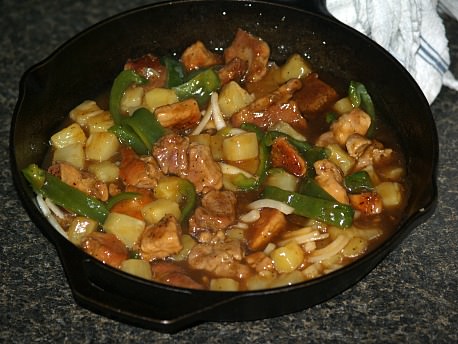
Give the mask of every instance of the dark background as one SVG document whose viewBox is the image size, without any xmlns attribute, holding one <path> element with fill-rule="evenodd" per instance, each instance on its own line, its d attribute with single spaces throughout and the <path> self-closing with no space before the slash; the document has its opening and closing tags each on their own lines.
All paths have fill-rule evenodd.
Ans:
<svg viewBox="0 0 458 344">
<path fill-rule="evenodd" d="M 420 226 L 370 274 L 355 286 L 329 301 L 298 313 L 259 321 L 236 323 L 205 323 L 172 335 L 138 328 L 114 321 L 90 312 L 75 303 L 54 247 L 41 233 L 25 213 L 12 185 L 8 153 L 9 130 L 11 118 L 18 95 L 19 80 L 27 68 L 45 58 L 68 39 L 89 26 L 109 16 L 153 1 L 92 0 L 88 1 L 1 0 L 0 6 L 0 248 L 0 342 L 11 343 L 53 342 L 58 343 L 126 343 L 130 342 L 157 343 L 199 342 L 204 343 L 244 342 L 259 343 L 295 343 L 300 341 L 310 343 L 449 343 L 458 342 L 456 327 L 458 320 L 458 221 L 457 217 L 458 187 L 457 155 L 458 119 L 458 93 L 444 87 L 432 106 L 432 111 L 438 127 L 440 146 L 438 181 L 439 199 L 436 212 L 426 223 Z M 444 18 L 451 54 L 451 71 L 458 76 L 458 22 L 449 18 Z"/>
</svg>

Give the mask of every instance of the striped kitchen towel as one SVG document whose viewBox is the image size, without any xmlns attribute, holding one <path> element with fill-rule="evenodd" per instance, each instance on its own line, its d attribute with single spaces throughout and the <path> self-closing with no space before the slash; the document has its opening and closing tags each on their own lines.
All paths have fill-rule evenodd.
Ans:
<svg viewBox="0 0 458 344">
<path fill-rule="evenodd" d="M 391 53 L 411 74 L 422 90 L 430 104 L 435 100 L 443 85 L 458 91 L 458 82 L 449 70 L 450 60 L 448 45 L 448 41 L 445 34 L 445 29 L 439 11 L 446 13 L 452 16 L 456 16 L 458 11 L 458 0 L 331 0 L 327 0 L 326 5 L 329 12 L 337 19 L 366 35 L 378 43 Z"/>
</svg>

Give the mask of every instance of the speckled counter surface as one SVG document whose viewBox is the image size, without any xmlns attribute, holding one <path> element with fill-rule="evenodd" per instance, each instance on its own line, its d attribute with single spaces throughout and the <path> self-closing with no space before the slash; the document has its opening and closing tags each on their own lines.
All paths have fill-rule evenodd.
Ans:
<svg viewBox="0 0 458 344">
<path fill-rule="evenodd" d="M 61 1 L 1 0 L 0 6 L 0 204 L 0 342 L 13 343 L 48 342 L 63 343 L 182 343 L 221 343 L 225 342 L 286 343 L 306 342 L 311 343 L 458 343 L 458 301 L 458 223 L 457 214 L 458 194 L 458 172 L 456 158 L 458 151 L 458 94 L 444 87 L 432 108 L 440 139 L 440 152 L 438 177 L 439 199 L 436 212 L 426 223 L 416 228 L 409 237 L 374 270 L 360 282 L 340 295 L 324 303 L 300 312 L 271 319 L 238 323 L 205 323 L 172 335 L 139 328 L 114 321 L 86 310 L 75 303 L 54 247 L 41 233 L 24 211 L 12 185 L 8 153 L 8 141 L 11 118 L 18 94 L 19 79 L 27 68 L 43 59 L 65 41 L 80 31 L 104 18 L 128 9 L 151 2 L 136 0 L 125 1 L 115 0 Z M 453 73 L 458 76 L 458 22 L 447 19 L 445 23 L 450 43 Z"/>
</svg>

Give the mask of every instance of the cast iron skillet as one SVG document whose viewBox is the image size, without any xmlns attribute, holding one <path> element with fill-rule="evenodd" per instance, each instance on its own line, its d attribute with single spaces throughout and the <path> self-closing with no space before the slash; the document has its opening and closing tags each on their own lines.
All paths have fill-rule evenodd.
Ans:
<svg viewBox="0 0 458 344">
<path fill-rule="evenodd" d="M 261 319 L 301 310 L 331 298 L 357 282 L 376 266 L 416 226 L 427 219 L 434 212 L 437 195 L 435 176 L 438 153 L 437 133 L 428 104 L 420 89 L 403 67 L 380 46 L 326 14 L 323 1 L 283 1 L 283 3 L 297 3 L 302 9 L 293 8 L 286 4 L 238 1 L 184 1 L 146 6 L 121 14 L 97 24 L 70 40 L 49 57 L 26 72 L 20 84 L 20 94 L 12 122 L 10 147 L 13 177 L 20 197 L 31 218 L 57 249 L 75 299 L 81 305 L 106 316 L 140 326 L 166 332 L 174 332 L 203 321 L 235 321 Z M 180 52 L 199 38 L 210 48 L 226 47 L 239 27 L 261 37 L 271 45 L 272 58 L 281 62 L 290 54 L 298 52 L 306 55 L 316 70 L 325 70 L 344 80 L 358 80 L 364 83 L 373 97 L 378 110 L 397 132 L 407 157 L 408 173 L 413 191 L 403 219 L 397 231 L 374 251 L 347 267 L 315 280 L 271 290 L 247 292 L 215 292 L 191 290 L 162 285 L 136 278 L 102 264 L 80 250 L 58 234 L 37 208 L 35 196 L 19 171 L 30 163 L 42 161 L 48 148 L 48 140 L 72 108 L 85 99 L 93 99 L 108 89 L 128 57 L 135 57 L 151 51 L 160 56 L 167 53 Z"/>
</svg>

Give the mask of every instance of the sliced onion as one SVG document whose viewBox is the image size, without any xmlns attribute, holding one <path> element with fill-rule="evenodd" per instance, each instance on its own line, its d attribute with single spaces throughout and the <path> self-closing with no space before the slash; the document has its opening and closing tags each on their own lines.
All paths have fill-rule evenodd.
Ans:
<svg viewBox="0 0 458 344">
<path fill-rule="evenodd" d="M 251 174 L 244 170 L 232 165 L 220 162 L 219 161 L 219 165 L 223 174 L 231 175 L 235 175 L 240 173 L 244 175 L 244 176 L 248 178 L 252 178 L 255 176 Z"/>
<path fill-rule="evenodd" d="M 226 123 L 221 112 L 218 101 L 219 96 L 217 92 L 213 92 L 211 96 L 210 102 L 212 111 L 212 117 L 215 124 L 216 130 L 220 130 L 226 127 Z"/>
<path fill-rule="evenodd" d="M 48 220 L 51 225 L 64 237 L 68 239 L 66 232 L 63 229 L 60 225 L 51 211 L 47 203 L 51 202 L 52 203 L 54 207 L 56 207 L 50 200 L 46 201 L 44 199 L 41 195 L 37 195 L 36 199 L 39 207 L 43 214 Z"/>
<path fill-rule="evenodd" d="M 193 131 L 191 134 L 192 135 L 196 135 L 200 134 L 205 127 L 209 121 L 211 117 L 212 113 L 212 108 L 211 104 L 209 104 L 206 111 L 199 124 Z"/>
<path fill-rule="evenodd" d="M 294 209 L 294 208 L 282 202 L 276 200 L 268 199 L 260 199 L 258 200 L 253 202 L 249 204 L 248 203 L 248 208 L 251 209 L 272 208 L 276 209 L 283 213 L 287 215 L 293 213 Z"/>
<path fill-rule="evenodd" d="M 346 235 L 339 235 L 335 240 L 328 245 L 320 249 L 315 250 L 308 259 L 310 263 L 315 263 L 320 262 L 333 256 L 339 253 L 348 243 L 351 239 Z"/>
<path fill-rule="evenodd" d="M 260 213 L 258 209 L 255 209 L 251 210 L 247 213 L 240 216 L 239 219 L 243 222 L 247 223 L 251 223 L 257 221 L 260 217 Z"/>
</svg>

